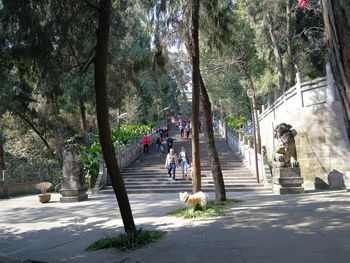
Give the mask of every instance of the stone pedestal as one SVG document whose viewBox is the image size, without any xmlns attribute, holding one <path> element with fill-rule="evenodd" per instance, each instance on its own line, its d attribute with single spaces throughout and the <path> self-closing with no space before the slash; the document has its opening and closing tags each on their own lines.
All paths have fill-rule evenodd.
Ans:
<svg viewBox="0 0 350 263">
<path fill-rule="evenodd" d="M 345 173 L 344 171 L 344 176 L 345 186 L 348 192 L 349 190 L 350 192 L 350 171 L 346 171 Z"/>
<path fill-rule="evenodd" d="M 302 187 L 303 181 L 303 179 L 300 174 L 300 168 L 298 167 L 280 167 L 278 168 L 273 168 L 273 189 L 274 193 L 281 194 L 293 194 L 302 193 L 304 192 L 304 188 Z"/>
<path fill-rule="evenodd" d="M 328 174 L 329 189 L 332 190 L 342 190 L 346 188 L 345 181 L 345 174 L 334 169 Z"/>
<path fill-rule="evenodd" d="M 62 187 L 60 191 L 61 196 L 60 198 L 60 202 L 66 203 L 71 202 L 77 202 L 85 200 L 88 198 L 87 191 L 87 187 L 83 185 L 76 181 L 65 181 L 67 182 L 62 182 Z"/>
<path fill-rule="evenodd" d="M 85 184 L 85 176 L 83 166 L 79 160 L 79 153 L 77 145 L 69 145 L 65 150 L 63 154 L 64 158 L 63 167 L 63 174 L 62 187 L 60 193 L 62 196 L 59 201 L 64 203 L 71 202 L 77 202 L 82 201 L 87 199 L 87 188 Z"/>
</svg>

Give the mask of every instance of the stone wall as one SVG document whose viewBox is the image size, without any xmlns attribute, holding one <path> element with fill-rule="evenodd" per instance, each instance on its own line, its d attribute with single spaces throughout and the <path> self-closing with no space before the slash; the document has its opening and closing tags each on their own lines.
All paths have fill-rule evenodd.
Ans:
<svg viewBox="0 0 350 263">
<path fill-rule="evenodd" d="M 275 144 L 276 143 L 273 137 L 273 129 L 280 123 L 284 122 L 292 125 L 297 132 L 296 141 L 297 151 L 301 169 L 301 174 L 304 179 L 304 186 L 306 189 L 327 188 L 333 184 L 332 178 L 334 174 L 350 171 L 350 145 L 347 137 L 341 103 L 337 95 L 332 74 L 329 66 L 327 64 L 327 77 L 301 83 L 300 74 L 297 78 L 297 82 L 296 86 L 290 89 L 267 108 L 262 107 L 262 111 L 259 115 L 259 120 L 262 143 L 266 148 L 268 157 L 271 161 Z"/>
</svg>

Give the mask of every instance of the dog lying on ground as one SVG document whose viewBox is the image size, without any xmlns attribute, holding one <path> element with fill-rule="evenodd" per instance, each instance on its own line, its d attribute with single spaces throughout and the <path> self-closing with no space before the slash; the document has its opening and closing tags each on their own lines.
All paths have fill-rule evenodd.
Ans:
<svg viewBox="0 0 350 263">
<path fill-rule="evenodd" d="M 180 200 L 186 204 L 191 210 L 192 214 L 194 212 L 197 204 L 198 204 L 202 207 L 202 211 L 206 209 L 207 202 L 209 197 L 206 193 L 200 191 L 196 193 L 191 195 L 190 195 L 186 192 L 180 192 L 179 194 Z"/>
</svg>

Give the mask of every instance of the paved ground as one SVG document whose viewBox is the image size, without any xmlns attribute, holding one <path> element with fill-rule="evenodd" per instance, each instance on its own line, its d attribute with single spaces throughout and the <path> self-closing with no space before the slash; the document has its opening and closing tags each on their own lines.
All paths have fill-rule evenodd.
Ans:
<svg viewBox="0 0 350 263">
<path fill-rule="evenodd" d="M 27 259 L 48 262 L 217 262 L 260 263 L 302 262 L 313 263 L 350 263 L 350 192 L 339 191 L 283 196 L 279 196 L 263 193 L 228 193 L 228 197 L 244 201 L 231 207 L 227 215 L 219 218 L 187 220 L 166 216 L 166 213 L 183 205 L 178 199 L 177 194 L 147 194 L 131 195 L 130 199 L 136 224 L 140 227 L 167 231 L 166 237 L 142 249 L 131 252 L 120 252 L 115 249 L 111 249 L 94 252 L 85 252 L 84 249 L 93 242 L 109 234 L 120 233 L 124 231 L 114 196 L 110 195 L 91 196 L 88 201 L 66 204 L 58 202 L 60 196 L 56 193 L 49 204 L 38 203 L 37 196 L 27 196 L 0 201 L 0 262 L 20 262 L 8 259 Z"/>
</svg>

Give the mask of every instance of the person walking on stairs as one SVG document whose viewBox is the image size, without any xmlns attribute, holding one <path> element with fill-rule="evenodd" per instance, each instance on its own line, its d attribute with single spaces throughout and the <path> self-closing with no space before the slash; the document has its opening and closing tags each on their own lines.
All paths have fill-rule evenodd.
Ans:
<svg viewBox="0 0 350 263">
<path fill-rule="evenodd" d="M 146 134 L 143 138 L 143 153 L 145 154 L 147 153 L 148 155 L 149 151 L 150 139 Z"/>
<path fill-rule="evenodd" d="M 164 149 L 163 148 L 163 147 L 160 135 L 158 135 L 156 139 L 156 145 L 157 151 L 157 155 L 161 155 L 162 154 Z"/>
<path fill-rule="evenodd" d="M 176 154 L 174 150 L 174 148 L 171 148 L 169 152 L 166 157 L 165 166 L 165 167 L 167 170 L 169 177 L 170 180 L 175 181 L 176 176 L 175 178 L 176 167 L 178 167 L 178 159 Z"/>
<path fill-rule="evenodd" d="M 168 148 L 168 152 L 169 154 L 170 149 L 173 148 L 173 142 L 174 144 L 173 138 L 169 137 L 168 137 L 166 141 L 166 143 Z"/>
<path fill-rule="evenodd" d="M 189 137 L 190 131 L 191 129 L 189 124 L 186 124 L 185 131 L 186 135 L 186 139 L 190 138 Z"/>
<path fill-rule="evenodd" d="M 188 157 L 188 156 L 186 152 L 184 147 L 181 147 L 181 150 L 179 154 L 179 163 L 181 167 L 182 175 L 182 179 L 187 179 L 187 170 L 190 163 Z"/>
</svg>

